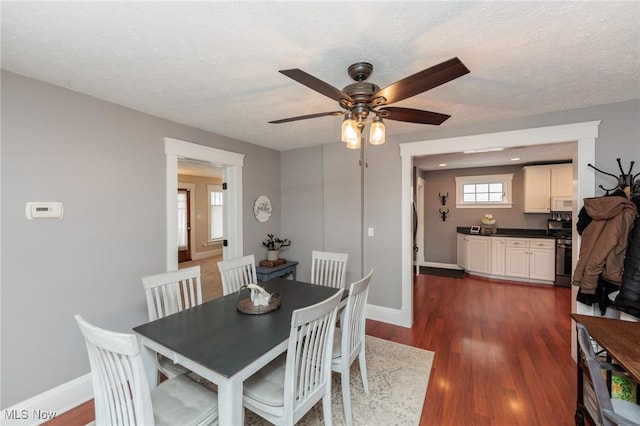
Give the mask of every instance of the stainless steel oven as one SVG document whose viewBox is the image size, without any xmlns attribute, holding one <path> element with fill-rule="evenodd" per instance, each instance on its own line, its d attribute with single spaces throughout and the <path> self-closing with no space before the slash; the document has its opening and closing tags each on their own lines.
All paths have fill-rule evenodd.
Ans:
<svg viewBox="0 0 640 426">
<path fill-rule="evenodd" d="M 547 235 L 555 237 L 556 241 L 555 283 L 554 286 L 571 287 L 572 261 L 572 221 L 559 221 L 551 219 L 548 222 Z"/>
</svg>

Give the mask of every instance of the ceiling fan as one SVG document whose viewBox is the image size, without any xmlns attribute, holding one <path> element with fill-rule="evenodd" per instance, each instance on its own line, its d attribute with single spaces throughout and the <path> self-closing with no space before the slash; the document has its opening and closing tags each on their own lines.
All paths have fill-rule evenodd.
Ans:
<svg viewBox="0 0 640 426">
<path fill-rule="evenodd" d="M 356 82 L 346 86 L 341 90 L 299 69 L 280 70 L 279 72 L 296 81 L 338 102 L 343 110 L 318 113 L 276 120 L 268 122 L 275 124 L 327 116 L 345 115 L 342 127 L 342 139 L 349 148 L 359 149 L 361 132 L 370 113 L 375 115 L 371 124 L 369 144 L 383 144 L 385 139 L 383 119 L 424 124 L 439 125 L 448 119 L 450 115 L 430 111 L 399 107 L 392 107 L 388 105 L 411 97 L 460 77 L 470 72 L 458 58 L 455 57 L 446 61 L 426 69 L 393 83 L 382 89 L 377 85 L 367 81 L 373 70 L 373 65 L 367 62 L 358 62 L 348 67 L 348 74 Z"/>
</svg>

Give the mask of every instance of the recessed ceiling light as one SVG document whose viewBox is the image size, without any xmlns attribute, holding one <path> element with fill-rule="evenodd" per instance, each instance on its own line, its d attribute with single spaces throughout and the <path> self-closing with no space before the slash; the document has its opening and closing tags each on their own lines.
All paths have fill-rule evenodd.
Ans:
<svg viewBox="0 0 640 426">
<path fill-rule="evenodd" d="M 510 159 L 512 161 L 518 161 L 522 159 L 519 157 L 515 157 Z"/>
<path fill-rule="evenodd" d="M 496 147 L 494 148 L 488 148 L 476 149 L 466 150 L 462 152 L 466 154 L 479 153 L 490 152 L 501 151 L 505 149 L 502 147 Z"/>
<path fill-rule="evenodd" d="M 445 167 L 448 165 L 445 163 L 441 163 L 440 162 L 439 167 Z"/>
</svg>

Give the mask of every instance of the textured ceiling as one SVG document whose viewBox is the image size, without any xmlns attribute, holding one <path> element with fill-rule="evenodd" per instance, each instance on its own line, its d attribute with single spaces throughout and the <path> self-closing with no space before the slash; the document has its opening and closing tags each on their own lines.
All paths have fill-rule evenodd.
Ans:
<svg viewBox="0 0 640 426">
<path fill-rule="evenodd" d="M 640 2 L 168 2 L 2 2 L 2 7 L 2 68 L 161 117 L 248 142 L 281 150 L 339 141 L 340 117 L 326 117 L 275 125 L 266 123 L 271 120 L 339 109 L 336 103 L 277 72 L 282 69 L 299 68 L 341 89 L 351 82 L 345 69 L 354 62 L 369 61 L 375 66 L 370 80 L 382 87 L 457 55 L 471 71 L 468 75 L 393 105 L 443 112 L 452 116 L 443 126 L 470 124 L 640 98 Z M 387 121 L 387 136 L 427 133 L 431 126 Z"/>
</svg>

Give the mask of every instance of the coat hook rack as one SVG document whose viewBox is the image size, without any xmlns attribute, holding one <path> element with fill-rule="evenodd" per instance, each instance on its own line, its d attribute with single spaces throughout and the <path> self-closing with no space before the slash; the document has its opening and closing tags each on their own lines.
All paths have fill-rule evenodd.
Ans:
<svg viewBox="0 0 640 426">
<path fill-rule="evenodd" d="M 447 211 L 442 211 L 440 208 L 439 211 L 442 221 L 446 221 L 447 218 L 449 213 L 449 209 L 445 210 Z"/>
<path fill-rule="evenodd" d="M 640 173 L 633 175 L 631 173 L 635 162 L 631 160 L 628 172 L 626 174 L 624 171 L 621 164 L 621 159 L 617 158 L 616 160 L 619 168 L 620 174 L 619 176 L 599 169 L 594 166 L 590 163 L 587 164 L 587 166 L 599 172 L 612 177 L 618 180 L 617 185 L 612 188 L 605 188 L 601 183 L 598 187 L 606 192 L 607 196 L 611 192 L 612 192 L 618 189 L 623 189 L 627 187 L 632 187 L 636 178 L 640 175 Z"/>
<path fill-rule="evenodd" d="M 447 200 L 449 195 L 448 192 L 445 194 L 438 194 L 438 197 L 440 201 L 442 206 L 446 205 Z"/>
</svg>

